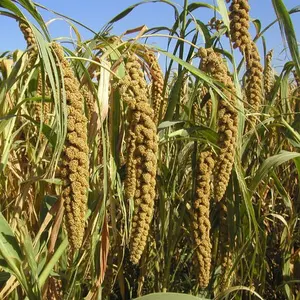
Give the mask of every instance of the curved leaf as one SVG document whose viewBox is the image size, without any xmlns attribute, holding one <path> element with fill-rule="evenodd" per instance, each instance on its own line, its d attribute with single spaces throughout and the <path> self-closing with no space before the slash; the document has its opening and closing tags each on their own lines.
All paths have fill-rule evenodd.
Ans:
<svg viewBox="0 0 300 300">
<path fill-rule="evenodd" d="M 283 151 L 277 155 L 275 155 L 266 159 L 260 167 L 257 172 L 250 185 L 249 184 L 249 188 L 252 194 L 253 194 L 256 188 L 265 175 L 267 175 L 272 168 L 277 167 L 283 163 L 295 158 L 300 157 L 300 153 L 284 151 Z"/>
</svg>

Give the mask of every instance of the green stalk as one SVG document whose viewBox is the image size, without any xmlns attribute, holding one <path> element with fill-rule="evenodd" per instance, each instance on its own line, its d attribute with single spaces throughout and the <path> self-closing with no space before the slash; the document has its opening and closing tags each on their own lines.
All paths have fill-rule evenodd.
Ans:
<svg viewBox="0 0 300 300">
<path fill-rule="evenodd" d="M 46 266 L 43 270 L 39 278 L 38 282 L 40 287 L 42 287 L 46 281 L 50 273 L 55 265 L 58 261 L 68 245 L 68 240 L 69 239 L 65 238 L 56 251 Z"/>
</svg>

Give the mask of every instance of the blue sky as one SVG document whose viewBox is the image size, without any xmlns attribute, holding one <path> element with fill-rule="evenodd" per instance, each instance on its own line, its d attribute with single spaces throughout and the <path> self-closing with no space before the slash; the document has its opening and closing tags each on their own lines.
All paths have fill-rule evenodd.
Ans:
<svg viewBox="0 0 300 300">
<path fill-rule="evenodd" d="M 89 0 L 85 1 L 67 0 L 40 0 L 39 3 L 53 10 L 66 15 L 83 23 L 95 31 L 99 30 L 111 19 L 126 8 L 139 2 L 135 0 L 110 0 L 106 1 L 100 0 Z M 115 24 L 112 30 L 112 34 L 120 34 L 127 29 L 145 25 L 149 28 L 156 26 L 164 26 L 171 27 L 174 22 L 174 15 L 171 7 L 163 3 L 146 3 L 138 7 L 123 19 Z M 21 49 L 25 48 L 25 43 L 16 22 L 4 16 L 0 16 L 1 39 L 0 52 L 7 50 Z M 275 14 L 272 5 L 271 0 L 248 0 L 251 7 L 250 14 L 252 18 L 256 18 L 260 20 L 263 28 L 275 19 Z M 278 25 L 275 25 L 266 35 L 267 45 L 268 49 L 274 49 L 275 55 L 274 64 L 279 66 L 283 64 L 282 60 L 286 60 L 285 53 L 281 53 L 283 46 L 281 37 Z M 70 30 L 67 23 L 57 19 L 48 26 L 53 37 L 70 36 Z M 213 17 L 213 11 L 204 8 L 197 11 L 194 16 L 204 22 Z M 298 39 L 300 42 L 300 12 L 292 16 Z M 40 10 L 46 22 L 58 16 L 44 10 Z M 290 9 L 300 4 L 298 0 L 284 0 L 286 7 Z M 165 46 L 166 38 L 156 38 L 149 41 L 151 43 L 155 43 L 162 47 Z M 83 29 L 79 29 L 84 39 L 93 36 Z M 183 5 L 184 0 L 176 0 L 172 1 L 178 5 L 178 10 Z M 202 1 L 211 4 L 215 4 L 216 0 L 204 0 Z"/>
</svg>

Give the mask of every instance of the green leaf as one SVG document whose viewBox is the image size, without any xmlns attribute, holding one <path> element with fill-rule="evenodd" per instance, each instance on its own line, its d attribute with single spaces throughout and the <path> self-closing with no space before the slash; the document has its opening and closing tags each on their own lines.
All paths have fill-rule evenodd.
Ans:
<svg viewBox="0 0 300 300">
<path fill-rule="evenodd" d="M 54 148 L 57 142 L 57 134 L 53 131 L 51 127 L 44 123 L 42 123 L 42 127 L 41 130 L 42 132 L 48 140 Z M 21 115 L 25 118 L 30 121 L 35 125 L 37 126 L 37 128 L 39 127 L 41 123 L 37 121 L 36 121 L 31 117 L 27 115 Z"/>
<path fill-rule="evenodd" d="M 184 76 L 184 72 L 182 70 L 178 76 L 174 85 L 172 88 L 168 101 L 168 105 L 165 117 L 166 122 L 171 120 L 175 110 L 176 106 L 179 102 L 180 97 L 180 93 Z"/>
<path fill-rule="evenodd" d="M 253 21 L 253 23 L 256 29 L 256 35 L 258 36 L 260 34 L 261 30 L 261 24 L 260 20 L 257 19 Z"/>
<path fill-rule="evenodd" d="M 197 26 L 196 27 L 199 32 L 203 35 L 205 42 L 205 44 L 206 48 L 210 47 L 212 43 L 210 33 L 207 27 L 204 23 L 199 20 L 197 20 L 197 24 L 196 24 Z"/>
<path fill-rule="evenodd" d="M 0 215 L 0 255 L 7 261 L 8 265 L 12 265 L 12 269 L 18 268 L 22 262 L 23 258 L 22 252 L 16 239 L 12 230 L 1 212 Z"/>
<path fill-rule="evenodd" d="M 226 97 L 219 87 L 224 88 L 226 87 L 221 83 L 214 79 L 210 77 L 204 72 L 200 70 L 200 69 L 185 61 L 166 51 L 161 49 L 158 47 L 153 47 L 162 53 L 176 62 L 194 75 L 201 79 L 202 81 L 206 83 L 223 98 L 226 99 Z M 178 90 L 179 86 L 173 91 L 175 94 L 175 90 L 179 91 Z M 170 102 L 169 104 L 168 108 L 169 110 Z M 171 97 L 172 95 L 170 95 L 170 99 Z M 166 116 L 168 112 L 169 111 L 167 111 Z M 167 116 L 166 119 L 168 119 Z M 172 90 L 171 93 L 172 94 Z"/>
<path fill-rule="evenodd" d="M 109 21 L 109 23 L 113 23 L 118 21 L 125 17 L 136 7 L 142 4 L 143 3 L 139 3 L 135 4 L 127 8 L 119 14 Z"/>
<path fill-rule="evenodd" d="M 219 0 L 217 1 L 220 13 L 222 17 L 222 19 L 227 28 L 229 28 L 230 24 L 228 13 L 224 0 Z"/>
<path fill-rule="evenodd" d="M 25 290 L 27 295 L 30 296 L 30 299 L 36 299 L 30 286 L 29 286 L 23 271 L 22 262 L 24 259 L 20 248 L 17 240 L 14 235 L 12 230 L 1 212 L 0 215 L 0 259 L 0 263 L 4 270 L 14 275 L 18 280 Z"/>
<path fill-rule="evenodd" d="M 30 13 L 31 15 L 40 26 L 42 28 L 43 32 L 47 38 L 51 38 L 49 36 L 47 27 L 42 17 L 37 10 L 35 4 L 30 0 L 21 0 L 17 1 L 26 9 L 26 11 Z M 30 27 L 34 28 L 33 24 L 29 23 Z"/>
<path fill-rule="evenodd" d="M 1 0 L 0 5 L 0 7 L 2 7 L 8 10 L 9 10 L 14 13 L 19 17 L 23 17 L 23 14 L 22 13 L 16 5 L 11 2 L 13 1 L 5 0 Z"/>
<path fill-rule="evenodd" d="M 22 248 L 24 252 L 24 258 L 27 263 L 28 263 L 31 273 L 31 281 L 29 275 L 27 278 L 31 290 L 37 298 L 41 298 L 41 293 L 40 289 L 38 285 L 38 266 L 36 260 L 35 253 L 31 238 L 27 230 L 25 222 L 21 228 L 21 233 L 23 242 L 22 244 Z"/>
<path fill-rule="evenodd" d="M 142 4 L 148 3 L 152 3 L 161 2 L 168 4 L 174 7 L 175 10 L 176 8 L 176 7 L 171 1 L 161 0 L 149 0 L 151 1 L 146 1 L 140 2 L 130 6 L 124 10 L 119 14 L 109 21 L 108 24 L 111 24 L 120 20 L 125 17 L 134 9 L 138 6 Z"/>
<path fill-rule="evenodd" d="M 190 295 L 186 294 L 174 293 L 153 293 L 155 294 L 151 294 L 140 297 L 135 299 L 136 300 L 182 300 L 180 299 L 187 300 L 197 300 L 195 299 L 202 300 L 210 300 L 207 298 L 200 298 Z"/>
<path fill-rule="evenodd" d="M 291 56 L 295 64 L 296 70 L 299 77 L 300 77 L 300 58 L 296 35 L 294 27 L 291 18 L 287 9 L 282 0 L 272 0 L 273 6 L 275 10 L 277 16 L 279 20 L 280 28 L 285 37 L 286 40 L 291 54 Z"/>
<path fill-rule="evenodd" d="M 239 291 L 247 291 L 251 294 L 255 295 L 258 299 L 263 300 L 264 300 L 259 294 L 252 289 L 248 287 L 242 286 L 235 286 L 227 289 L 223 292 L 222 292 L 215 297 L 214 300 L 221 300 L 226 298 L 230 298 L 228 296 L 232 293 Z"/>
<path fill-rule="evenodd" d="M 176 124 L 185 123 L 184 121 L 165 121 L 161 123 L 160 123 L 158 127 L 158 129 L 163 129 L 176 125 Z"/>
<path fill-rule="evenodd" d="M 260 167 L 257 172 L 250 185 L 249 184 L 249 188 L 252 194 L 253 194 L 256 188 L 262 179 L 269 173 L 271 169 L 277 167 L 283 163 L 295 158 L 300 157 L 300 153 L 284 151 L 283 151 L 277 155 L 275 155 L 266 159 Z"/>
<path fill-rule="evenodd" d="M 215 11 L 218 11 L 218 8 L 215 6 L 202 2 L 194 2 L 188 5 L 188 11 L 191 12 L 201 7 L 202 8 L 206 8 L 211 9 Z"/>
<path fill-rule="evenodd" d="M 48 277 L 51 272 L 53 268 L 60 258 L 64 252 L 68 245 L 68 241 L 66 237 L 61 243 L 47 264 L 44 268 L 39 277 L 39 285 L 42 286 L 43 286 Z"/>
</svg>

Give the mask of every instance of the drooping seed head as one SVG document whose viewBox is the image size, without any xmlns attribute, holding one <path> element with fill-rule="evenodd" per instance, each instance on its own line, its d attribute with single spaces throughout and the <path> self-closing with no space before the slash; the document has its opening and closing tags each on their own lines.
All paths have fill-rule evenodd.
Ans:
<svg viewBox="0 0 300 300">
<path fill-rule="evenodd" d="M 225 88 L 221 88 L 226 98 L 220 98 L 218 106 L 218 133 L 219 137 L 218 144 L 220 150 L 217 155 L 214 173 L 214 196 L 216 201 L 220 201 L 223 197 L 226 191 L 233 165 L 236 145 L 238 120 L 237 116 L 237 112 L 235 108 L 236 104 L 236 91 L 232 79 L 228 74 L 228 70 L 220 55 L 215 52 L 212 48 L 209 48 L 198 52 L 203 54 L 201 62 L 201 69 L 211 75 L 215 79 L 222 83 Z"/>
<path fill-rule="evenodd" d="M 165 113 L 165 108 L 166 106 L 164 102 L 163 93 L 164 79 L 162 71 L 158 62 L 157 58 L 153 52 L 149 50 L 145 50 L 145 58 L 148 64 L 150 71 L 152 84 L 151 88 L 151 92 L 152 102 L 154 113 L 154 120 L 155 124 L 157 124 L 159 120 L 160 114 L 162 119 L 163 118 Z"/>
<path fill-rule="evenodd" d="M 131 55 L 128 59 L 126 66 L 127 75 L 123 79 L 120 84 L 120 93 L 124 102 L 128 105 L 129 109 L 128 116 L 129 128 L 127 136 L 127 172 L 125 182 L 125 195 L 127 199 L 132 198 L 134 202 L 134 209 L 132 221 L 130 244 L 130 258 L 134 265 L 138 263 L 145 248 L 153 213 L 156 180 L 155 180 L 157 164 L 156 159 L 156 155 L 158 149 L 156 131 L 156 126 L 154 120 L 154 112 L 148 103 L 147 92 L 147 86 L 139 63 L 135 55 Z"/>
<path fill-rule="evenodd" d="M 89 174 L 87 135 L 87 121 L 83 109 L 83 97 L 79 90 L 79 83 L 74 74 L 68 61 L 65 59 L 62 47 L 56 43 L 52 43 L 52 47 L 57 59 L 57 63 L 61 66 L 66 95 L 68 113 L 67 118 L 68 125 L 67 128 L 67 136 L 62 156 L 63 164 L 61 171 L 64 177 L 62 195 L 66 213 L 66 227 L 68 234 L 68 238 L 70 245 L 73 249 L 78 249 L 81 247 L 84 233 L 85 223 L 85 216 L 87 205 L 88 178 Z"/>
<path fill-rule="evenodd" d="M 192 221 L 195 245 L 196 246 L 195 253 L 196 259 L 198 266 L 198 280 L 200 288 L 204 288 L 208 285 L 210 277 L 211 255 L 210 229 L 211 227 L 209 217 L 210 207 L 211 181 L 211 177 L 214 166 L 214 160 L 211 151 L 207 151 L 200 153 L 197 164 L 198 166 L 197 171 L 196 184 L 195 199 L 193 205 L 193 221 Z"/>
</svg>

